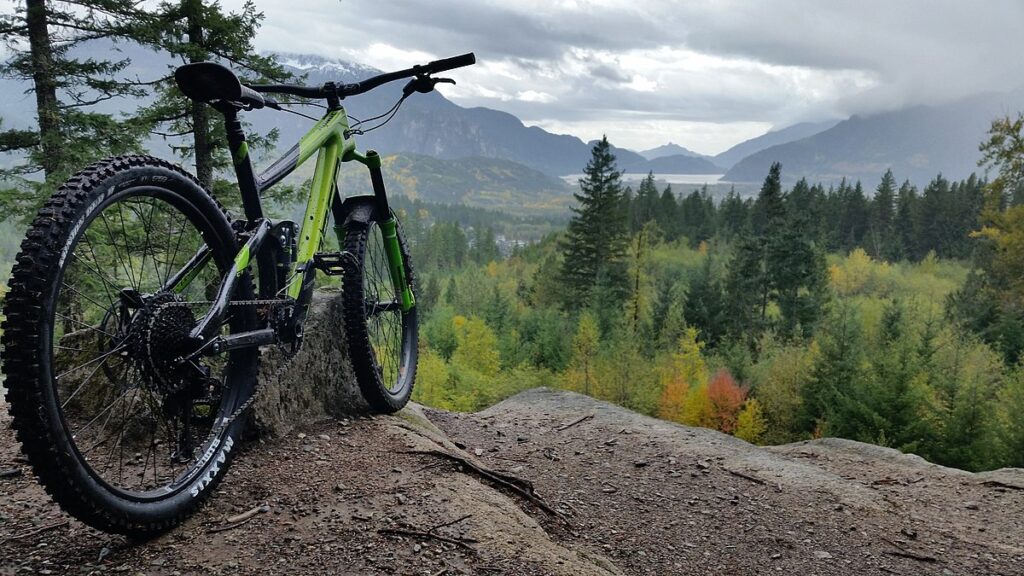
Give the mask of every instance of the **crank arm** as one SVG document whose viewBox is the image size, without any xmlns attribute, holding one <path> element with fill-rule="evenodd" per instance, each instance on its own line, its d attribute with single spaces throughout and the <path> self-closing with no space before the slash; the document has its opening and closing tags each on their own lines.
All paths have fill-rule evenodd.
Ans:
<svg viewBox="0 0 1024 576">
<path fill-rule="evenodd" d="M 193 357 L 201 355 L 209 356 L 216 355 L 235 349 L 257 347 L 272 344 L 278 341 L 275 329 L 267 328 L 223 336 L 218 336 L 212 339 L 192 355 Z"/>
</svg>

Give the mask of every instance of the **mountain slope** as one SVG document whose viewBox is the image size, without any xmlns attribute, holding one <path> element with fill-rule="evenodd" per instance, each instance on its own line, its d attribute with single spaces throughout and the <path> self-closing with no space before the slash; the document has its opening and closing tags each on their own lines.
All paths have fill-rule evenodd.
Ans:
<svg viewBox="0 0 1024 576">
<path fill-rule="evenodd" d="M 667 156 L 682 155 L 699 158 L 709 158 L 708 156 L 694 152 L 682 146 L 670 142 L 666 144 L 647 150 L 638 153 L 648 160 L 652 160 Z"/>
<path fill-rule="evenodd" d="M 664 156 L 624 166 L 626 172 L 641 173 L 652 172 L 657 175 L 662 174 L 720 174 L 723 170 L 708 159 L 679 154 L 677 155 Z"/>
<path fill-rule="evenodd" d="M 478 157 L 442 159 L 424 155 L 403 153 L 383 157 L 383 168 L 389 193 L 437 203 L 462 204 L 520 214 L 564 210 L 572 200 L 572 188 L 563 180 L 508 160 Z M 344 166 L 339 175 L 340 185 L 346 194 L 372 193 L 365 168 L 354 163 Z"/>
<path fill-rule="evenodd" d="M 711 158 L 714 163 L 727 169 L 746 157 L 769 147 L 790 142 L 814 135 L 835 126 L 836 120 L 816 123 L 800 123 L 778 130 L 772 130 L 760 136 L 742 142 Z"/>
<path fill-rule="evenodd" d="M 446 159 L 481 157 L 511 160 L 551 175 L 563 175 L 581 172 L 590 156 L 590 146 L 574 136 L 553 134 L 538 127 L 526 126 L 512 114 L 486 108 L 463 108 L 436 93 L 416 94 L 407 100 L 392 121 L 383 128 L 356 138 L 360 147 L 378 149 L 382 154 L 407 153 L 428 155 Z M 298 81 L 314 86 L 329 81 L 344 83 L 354 82 L 381 72 L 372 68 L 339 60 L 299 54 L 277 54 L 288 70 L 306 78 Z M 28 83 L 0 78 L 0 98 L 4 102 L 2 113 L 4 128 L 25 128 L 35 125 L 34 96 L 26 93 Z M 283 149 L 290 147 L 313 125 L 311 121 L 294 115 L 263 110 L 243 114 L 243 119 L 256 131 L 264 134 L 275 128 L 279 130 L 278 145 Z M 400 98 L 403 82 L 393 82 L 369 93 L 345 99 L 346 110 L 357 118 L 369 118 L 387 110 Z M 147 80 L 167 74 L 171 63 L 165 56 L 133 45 L 119 44 L 120 56 L 130 58 L 133 62 L 124 75 Z M 96 110 L 120 115 L 149 102 L 151 97 L 137 102 L 113 100 L 98 106 Z M 179 141 L 173 138 L 167 141 L 154 138 L 149 144 L 157 155 L 173 157 L 169 146 Z M 108 57 L 110 45 L 97 41 L 82 56 Z M 318 117 L 320 110 L 310 107 L 295 107 L 307 114 Z M 630 161 L 643 159 L 630 151 Z M 448 75 L 458 79 L 457 69 Z"/>
<path fill-rule="evenodd" d="M 855 116 L 813 136 L 761 150 L 745 158 L 733 166 L 723 178 L 728 181 L 755 182 L 764 179 L 772 162 L 782 162 L 783 176 L 788 182 L 803 177 L 811 181 L 834 182 L 843 177 L 873 182 L 880 178 L 887 168 L 891 167 L 898 180 L 907 178 L 921 186 L 940 172 L 950 178 L 961 179 L 978 170 L 978 147 L 993 119 L 1019 107 L 1024 101 L 1020 94 L 982 96 L 939 107 L 918 107 L 864 117 Z"/>
<path fill-rule="evenodd" d="M 550 175 L 563 175 L 581 172 L 590 157 L 590 146 L 574 136 L 553 134 L 538 127 L 525 126 L 519 119 L 511 114 L 483 107 L 466 108 L 456 105 L 437 92 L 425 95 L 417 94 L 407 100 L 392 121 L 383 128 L 357 137 L 360 147 L 377 149 L 384 154 L 405 153 L 431 156 L 442 159 L 479 157 L 514 161 Z M 281 59 L 293 70 L 306 73 L 305 83 L 316 85 L 327 81 L 354 82 L 379 72 L 340 61 L 306 55 L 280 54 Z M 385 111 L 399 98 L 404 82 L 394 82 L 367 94 L 345 99 L 346 110 L 358 118 L 373 116 Z M 309 122 L 292 116 L 265 114 L 249 114 L 248 119 L 258 128 L 266 130 L 276 126 L 281 126 L 281 144 L 294 142 L 309 128 Z M 625 150 L 624 155 L 641 156 Z M 458 70 L 450 73 L 457 78 Z"/>
</svg>

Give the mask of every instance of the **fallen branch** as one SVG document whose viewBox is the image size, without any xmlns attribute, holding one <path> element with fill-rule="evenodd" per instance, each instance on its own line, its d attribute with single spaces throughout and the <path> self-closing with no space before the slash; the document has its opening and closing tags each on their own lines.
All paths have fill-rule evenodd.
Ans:
<svg viewBox="0 0 1024 576">
<path fill-rule="evenodd" d="M 227 519 L 227 523 L 235 523 L 244 521 L 254 516 L 259 513 L 265 513 L 270 511 L 269 505 L 263 504 L 264 505 L 257 506 L 247 511 Z"/>
<path fill-rule="evenodd" d="M 451 526 L 460 523 L 469 518 L 472 517 L 472 514 L 467 514 L 455 520 L 437 525 L 429 529 L 428 532 L 434 532 L 438 529 Z"/>
<path fill-rule="evenodd" d="M 563 431 L 576 425 L 593 418 L 595 414 L 588 414 L 577 419 L 573 421 L 563 425 L 556 428 L 556 431 Z"/>
<path fill-rule="evenodd" d="M 378 534 L 405 536 L 416 537 L 436 540 L 452 544 L 458 546 L 475 553 L 477 551 L 470 545 L 468 540 L 448 537 L 427 531 L 398 528 L 382 528 L 377 530 Z"/>
<path fill-rule="evenodd" d="M 270 508 L 269 505 L 264 504 L 227 519 L 227 524 L 220 526 L 208 529 L 207 532 L 209 534 L 221 532 L 233 529 L 243 525 L 249 521 L 258 514 L 269 512 Z"/>
<path fill-rule="evenodd" d="M 888 555 L 908 558 L 922 562 L 933 563 L 939 562 L 938 558 L 931 556 L 923 555 L 903 550 L 894 550 L 890 551 L 884 551 L 883 553 Z"/>
<path fill-rule="evenodd" d="M 8 537 L 4 542 L 8 541 L 19 540 L 26 538 L 51 530 L 62 527 L 68 524 L 70 522 L 66 520 L 47 525 L 18 534 Z"/>
<path fill-rule="evenodd" d="M 737 477 L 742 478 L 760 485 L 767 485 L 767 481 L 763 479 L 753 476 L 734 470 L 727 468 L 722 468 L 727 472 L 732 475 Z"/>
<path fill-rule="evenodd" d="M 1008 489 L 1017 490 L 1024 490 L 1024 486 L 1013 484 L 1005 483 L 1000 481 L 994 480 L 988 480 L 981 483 L 983 486 L 990 487 L 1004 488 Z"/>
<path fill-rule="evenodd" d="M 565 521 L 563 515 L 554 509 L 535 493 L 532 483 L 526 480 L 501 472 L 486 468 L 473 462 L 466 458 L 444 450 L 430 449 L 432 450 L 410 450 L 405 453 L 430 455 L 448 459 L 463 465 L 485 479 L 509 489 L 530 501 L 548 514 Z"/>
<path fill-rule="evenodd" d="M 880 539 L 896 549 L 897 550 L 883 551 L 883 553 L 888 555 L 902 557 L 919 561 L 931 563 L 939 562 L 938 558 L 917 553 L 907 550 L 899 543 L 884 537 Z"/>
</svg>

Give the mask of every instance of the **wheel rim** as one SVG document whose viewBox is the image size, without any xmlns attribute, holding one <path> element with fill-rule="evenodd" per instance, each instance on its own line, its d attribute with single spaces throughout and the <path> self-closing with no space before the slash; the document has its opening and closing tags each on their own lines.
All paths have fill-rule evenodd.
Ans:
<svg viewBox="0 0 1024 576">
<path fill-rule="evenodd" d="M 212 246 L 215 261 L 205 263 L 178 296 L 160 294 L 167 281 L 209 240 L 218 238 L 211 224 L 195 206 L 173 193 L 159 189 L 137 187 L 111 196 L 88 214 L 62 256 L 51 321 L 50 350 L 53 389 L 64 427 L 77 455 L 92 476 L 112 490 L 141 500 L 163 497 L 190 484 L 206 463 L 203 456 L 212 441 L 213 424 L 228 408 L 222 400 L 228 393 L 230 357 L 206 360 L 174 383 L 153 369 L 154 358 L 165 358 L 189 327 L 179 311 L 187 309 L 198 318 L 207 311 L 210 293 L 219 283 L 220 269 L 226 266 L 224 247 Z M 177 322 L 162 323 L 172 312 L 178 315 Z M 200 378 L 197 368 L 208 369 L 209 378 Z M 139 297 L 125 298 L 125 288 Z M 143 326 L 159 327 L 143 333 Z"/>
<path fill-rule="evenodd" d="M 372 222 L 367 232 L 366 253 L 364 258 L 363 289 L 367 335 L 374 357 L 374 366 L 385 390 L 392 395 L 401 395 L 408 384 L 407 379 L 407 368 L 409 361 L 409 352 L 405 335 L 405 318 L 400 306 L 400 299 L 392 285 L 382 231 L 378 225 Z"/>
</svg>

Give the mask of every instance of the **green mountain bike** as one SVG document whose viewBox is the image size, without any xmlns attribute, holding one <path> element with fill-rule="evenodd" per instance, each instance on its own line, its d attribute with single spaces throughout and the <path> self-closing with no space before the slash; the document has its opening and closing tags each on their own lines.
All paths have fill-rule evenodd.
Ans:
<svg viewBox="0 0 1024 576">
<path fill-rule="evenodd" d="M 245 421 L 241 417 L 255 397 L 260 346 L 277 345 L 293 351 L 300 347 L 317 272 L 342 276 L 344 329 L 359 387 L 372 410 L 388 413 L 401 409 L 411 396 L 417 364 L 417 316 L 414 275 L 402 229 L 389 206 L 377 152 L 358 153 L 352 136 L 362 131 L 350 122 L 341 100 L 396 80 L 410 78 L 397 105 L 380 117 L 391 118 L 408 95 L 431 92 L 438 82 L 454 82 L 432 75 L 475 63 L 469 53 L 350 84 L 244 86 L 230 69 L 209 61 L 179 67 L 174 77 L 186 97 L 210 105 L 223 115 L 245 218 L 234 221 L 203 186 L 182 168 L 154 157 L 135 155 L 106 159 L 74 175 L 50 197 L 30 226 L 13 270 L 5 305 L 3 370 L 14 430 L 39 480 L 63 509 L 91 526 L 114 533 L 155 533 L 177 524 L 196 509 L 224 475 Z M 326 112 L 297 144 L 258 176 L 254 172 L 239 112 L 283 106 L 266 92 L 324 101 Z M 316 165 L 302 223 L 272 220 L 264 215 L 260 195 L 315 155 Z M 367 166 L 374 195 L 343 198 L 336 184 L 339 164 L 350 160 Z M 321 252 L 330 215 L 341 251 Z"/>
</svg>

